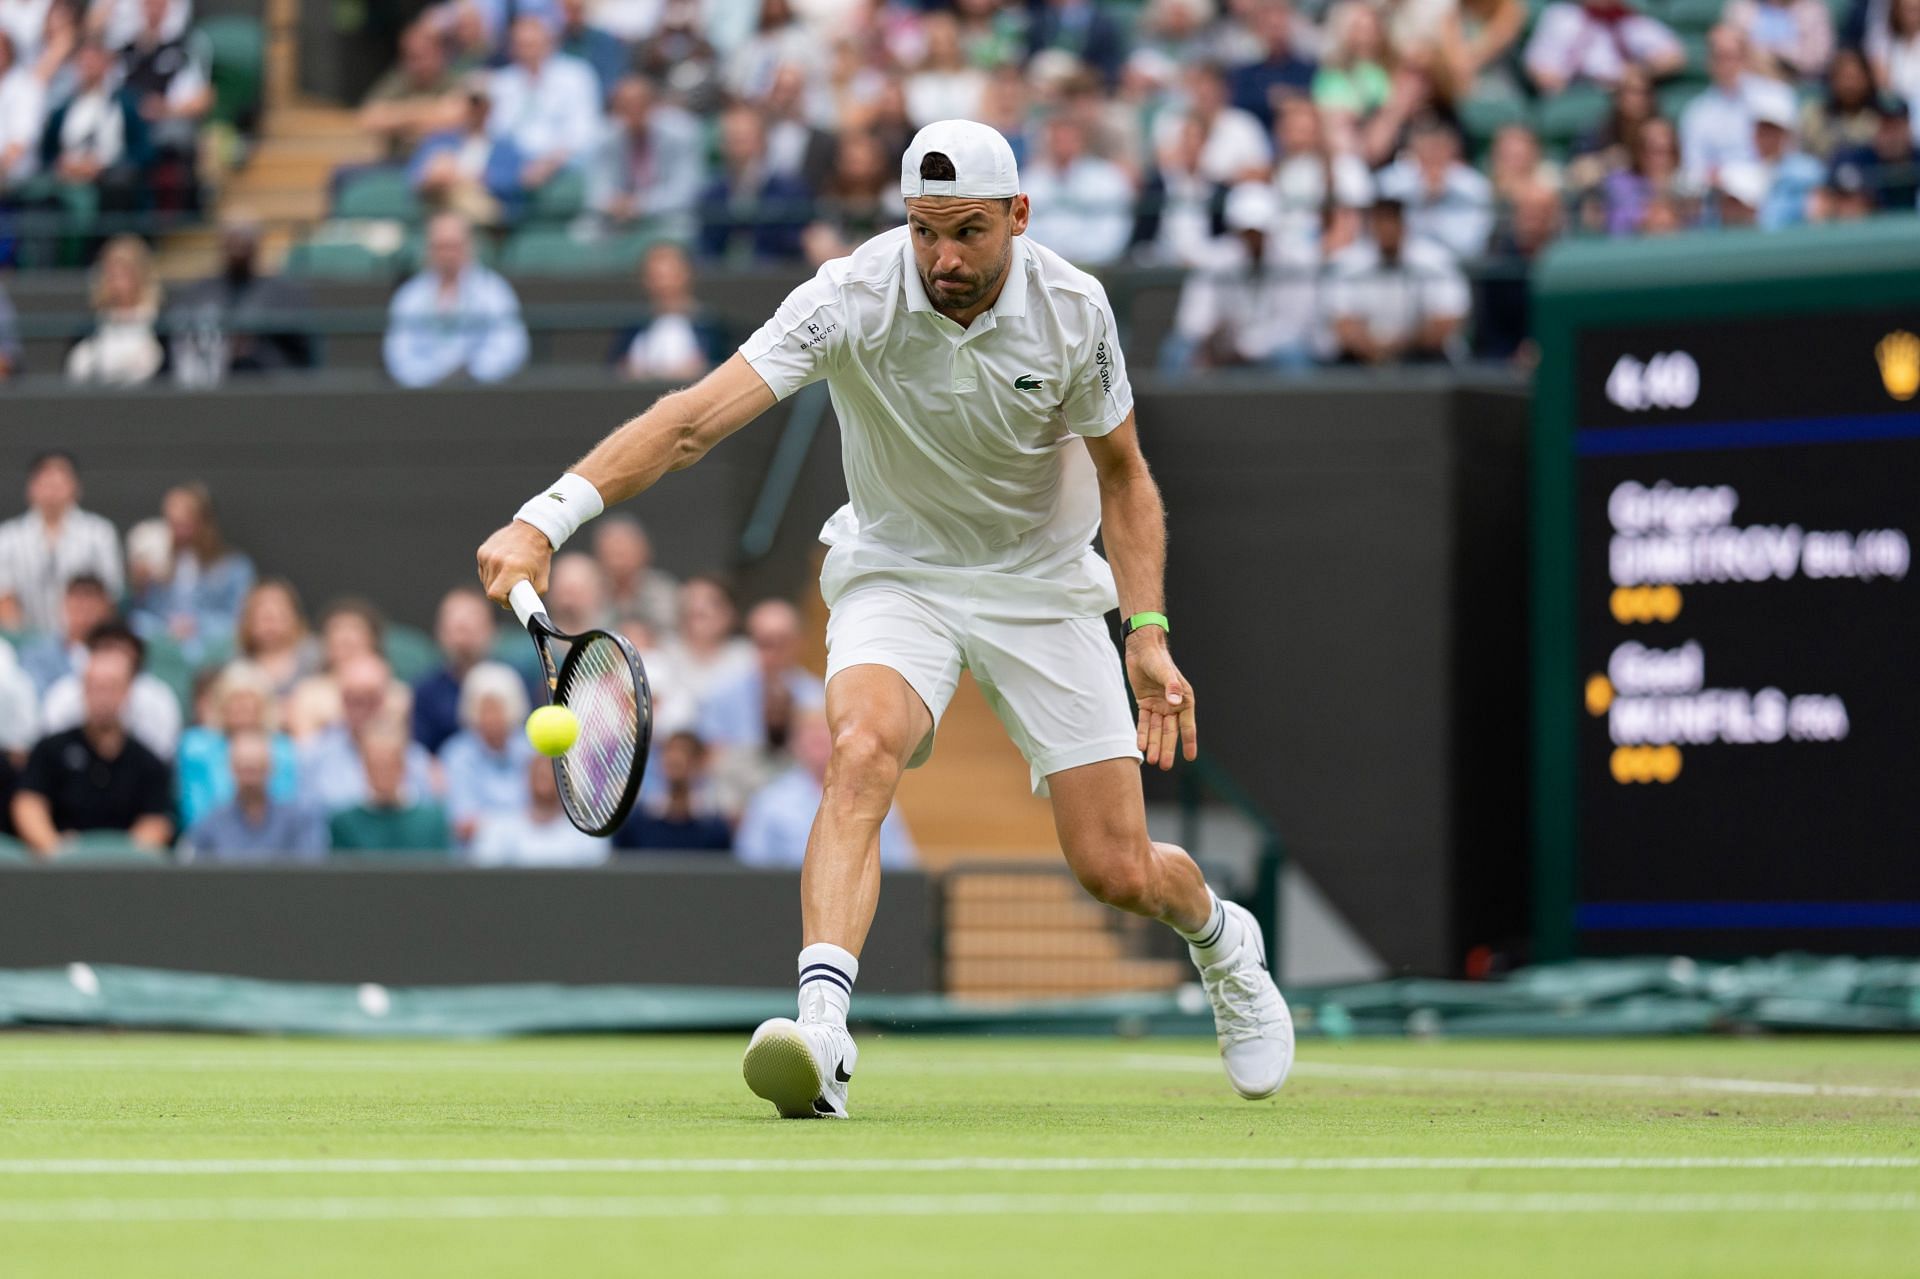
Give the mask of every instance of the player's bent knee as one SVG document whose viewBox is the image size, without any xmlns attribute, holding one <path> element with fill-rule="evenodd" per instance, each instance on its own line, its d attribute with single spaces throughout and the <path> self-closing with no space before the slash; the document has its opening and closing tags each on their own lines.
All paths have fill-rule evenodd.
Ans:
<svg viewBox="0 0 1920 1279">
<path fill-rule="evenodd" d="M 1150 916 L 1159 914 L 1159 904 L 1155 898 L 1151 871 L 1145 859 L 1128 853 L 1117 853 L 1074 868 L 1082 887 L 1098 900 L 1125 912 Z"/>
<path fill-rule="evenodd" d="M 843 725 L 835 734 L 827 781 L 827 789 L 845 798 L 882 791 L 890 798 L 901 772 L 901 748 L 888 740 L 885 735 L 863 724 Z"/>
</svg>

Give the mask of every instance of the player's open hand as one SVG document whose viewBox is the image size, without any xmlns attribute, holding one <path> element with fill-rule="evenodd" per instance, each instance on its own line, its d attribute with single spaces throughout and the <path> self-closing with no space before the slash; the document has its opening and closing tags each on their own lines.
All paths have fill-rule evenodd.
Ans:
<svg viewBox="0 0 1920 1279">
<path fill-rule="evenodd" d="M 517 520 L 494 532 L 479 548 L 477 554 L 478 573 L 487 596 L 502 607 L 508 606 L 509 591 L 520 581 L 529 581 L 541 593 L 546 592 L 553 549 L 544 533 L 531 525 Z"/>
<path fill-rule="evenodd" d="M 1138 709 L 1137 746 L 1143 753 L 1147 764 L 1171 770 L 1178 752 L 1191 762 L 1197 755 L 1197 724 L 1193 689 L 1176 668 L 1164 638 L 1138 631 L 1127 641 L 1126 666 Z"/>
</svg>

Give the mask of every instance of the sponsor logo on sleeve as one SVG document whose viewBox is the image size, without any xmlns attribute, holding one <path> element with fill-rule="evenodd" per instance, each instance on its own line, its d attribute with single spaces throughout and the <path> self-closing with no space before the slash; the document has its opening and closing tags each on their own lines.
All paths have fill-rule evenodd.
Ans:
<svg viewBox="0 0 1920 1279">
<path fill-rule="evenodd" d="M 809 321 L 804 324 L 804 335 L 800 342 L 800 350 L 810 350 L 824 343 L 838 328 L 837 322 L 831 321 L 820 323 Z"/>
<path fill-rule="evenodd" d="M 1104 340 L 1096 346 L 1095 361 L 1104 394 L 1110 397 L 1112 393 L 1112 370 L 1107 345 Z"/>
</svg>

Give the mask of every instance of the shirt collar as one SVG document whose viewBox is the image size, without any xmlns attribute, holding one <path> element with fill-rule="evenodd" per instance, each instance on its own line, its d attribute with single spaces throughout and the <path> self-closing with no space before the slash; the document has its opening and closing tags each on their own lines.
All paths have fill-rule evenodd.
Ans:
<svg viewBox="0 0 1920 1279">
<path fill-rule="evenodd" d="M 1000 318 L 1023 318 L 1026 314 L 1028 286 L 1026 264 L 1029 251 L 1024 236 L 1014 236 L 1011 243 L 1006 279 L 999 296 L 987 314 Z M 910 235 L 902 244 L 904 287 L 908 311 L 937 313 L 926 291 L 914 257 Z"/>
</svg>

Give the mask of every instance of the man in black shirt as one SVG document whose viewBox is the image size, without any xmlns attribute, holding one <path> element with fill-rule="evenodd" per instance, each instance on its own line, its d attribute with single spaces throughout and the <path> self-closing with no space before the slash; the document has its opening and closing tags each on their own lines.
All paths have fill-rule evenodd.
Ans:
<svg viewBox="0 0 1920 1279">
<path fill-rule="evenodd" d="M 146 177 L 156 207 L 169 211 L 198 208 L 197 135 L 200 124 L 210 112 L 214 99 L 207 75 L 191 55 L 183 35 L 168 36 L 169 0 L 142 0 L 142 31 L 123 53 L 123 82 L 149 128 L 157 162 Z"/>
<path fill-rule="evenodd" d="M 18 837 L 42 858 L 51 858 L 75 831 L 123 831 L 138 845 L 160 851 L 172 841 L 171 771 L 164 762 L 126 733 L 120 715 L 138 667 L 138 654 L 122 644 L 100 645 L 92 653 L 83 678 L 85 717 L 80 727 L 43 738 L 32 750 L 11 806 Z"/>
</svg>

